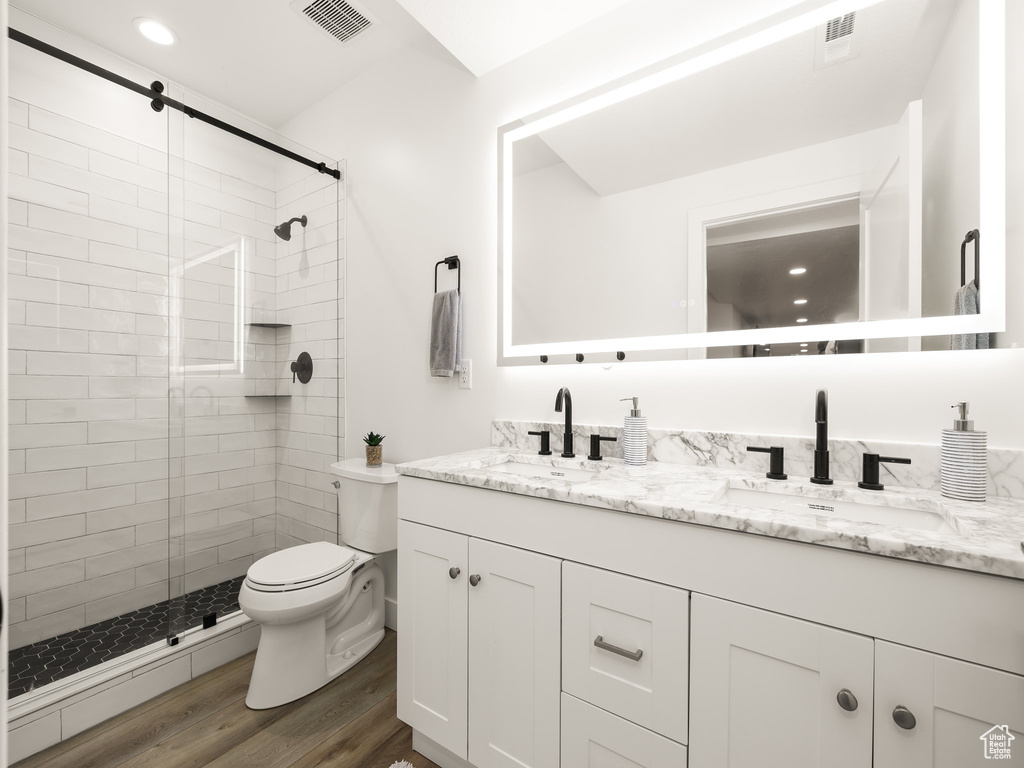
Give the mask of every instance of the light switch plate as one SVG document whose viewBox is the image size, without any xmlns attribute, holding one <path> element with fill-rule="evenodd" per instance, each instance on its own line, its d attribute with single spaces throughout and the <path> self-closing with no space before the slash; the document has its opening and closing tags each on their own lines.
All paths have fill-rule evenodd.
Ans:
<svg viewBox="0 0 1024 768">
<path fill-rule="evenodd" d="M 472 389 L 472 360 L 463 360 L 459 376 L 459 389 Z"/>
</svg>

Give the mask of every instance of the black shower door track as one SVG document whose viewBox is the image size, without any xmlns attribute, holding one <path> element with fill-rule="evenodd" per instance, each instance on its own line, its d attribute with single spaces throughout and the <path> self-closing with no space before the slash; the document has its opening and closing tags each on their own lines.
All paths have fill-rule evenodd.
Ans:
<svg viewBox="0 0 1024 768">
<path fill-rule="evenodd" d="M 8 34 L 11 39 L 150 99 L 151 107 L 156 111 L 161 111 L 165 106 L 178 110 L 186 115 L 314 169 L 338 179 L 342 178 L 339 170 L 327 167 L 326 163 L 312 160 L 246 131 L 186 105 L 163 94 L 163 85 L 158 80 L 149 87 L 134 82 L 122 76 L 12 28 L 8 28 Z"/>
</svg>

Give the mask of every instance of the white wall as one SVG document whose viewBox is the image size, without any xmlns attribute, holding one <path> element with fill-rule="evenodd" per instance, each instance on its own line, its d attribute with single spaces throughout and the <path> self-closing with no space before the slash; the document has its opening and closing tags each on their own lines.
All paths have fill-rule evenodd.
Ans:
<svg viewBox="0 0 1024 768">
<path fill-rule="evenodd" d="M 573 48 L 575 37 L 554 43 L 476 80 L 435 43 L 426 39 L 387 65 L 364 75 L 288 123 L 286 134 L 347 159 L 349 168 L 347 449 L 356 456 L 359 435 L 371 429 L 387 434 L 386 459 L 405 460 L 485 445 L 489 440 L 489 421 L 495 417 L 529 420 L 551 417 L 555 391 L 564 384 L 574 389 L 576 419 L 591 423 L 619 423 L 624 411 L 618 399 L 637 394 L 652 426 L 800 435 L 811 433 L 814 388 L 830 388 L 832 433 L 840 437 L 938 442 L 939 431 L 950 424 L 950 402 L 970 400 L 979 428 L 988 428 L 993 446 L 1024 447 L 1024 409 L 1019 405 L 1018 383 L 1024 373 L 1024 353 L 1013 351 L 832 356 L 615 365 L 505 368 L 496 367 L 497 127 L 624 72 L 665 49 L 640 43 L 596 50 Z M 465 356 L 474 360 L 474 390 L 458 390 L 454 381 L 427 377 L 427 350 L 433 262 L 454 252 L 462 256 L 466 322 Z M 738 17 L 719 4 L 679 9 L 694 16 L 674 29 L 690 43 Z M 1010 46 L 1013 63 L 1009 137 L 1023 131 L 1021 55 Z M 1009 221 L 1020 218 L 1022 173 L 1011 174 Z M 1009 260 L 1020 259 L 1021 231 L 1012 229 Z M 1011 145 L 1010 169 L 1021 169 L 1021 143 Z M 1020 4 L 1011 4 L 1011 13 L 1021 14 Z"/>
</svg>

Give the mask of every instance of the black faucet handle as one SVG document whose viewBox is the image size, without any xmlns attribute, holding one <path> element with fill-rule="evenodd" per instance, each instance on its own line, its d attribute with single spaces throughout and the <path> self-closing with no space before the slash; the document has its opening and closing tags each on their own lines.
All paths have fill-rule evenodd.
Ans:
<svg viewBox="0 0 1024 768">
<path fill-rule="evenodd" d="M 786 480 L 788 477 L 784 470 L 784 448 L 780 446 L 765 447 L 749 446 L 745 449 L 749 452 L 770 453 L 770 471 L 766 473 L 766 478 L 777 480 Z"/>
<path fill-rule="evenodd" d="M 547 430 L 542 430 L 540 431 L 529 431 L 528 434 L 540 437 L 540 449 L 538 452 L 539 455 L 551 455 L 550 444 L 550 432 Z"/>
<path fill-rule="evenodd" d="M 905 458 L 881 456 L 873 453 L 865 453 L 863 456 L 862 475 L 862 479 L 858 484 L 859 488 L 880 491 L 884 489 L 884 485 L 880 483 L 879 472 L 881 463 L 912 464 L 911 459 Z"/>
<path fill-rule="evenodd" d="M 590 453 L 587 458 L 590 460 L 602 460 L 602 457 L 600 449 L 600 443 L 603 441 L 613 442 L 617 441 L 617 437 L 606 436 L 602 436 L 598 434 L 590 434 Z"/>
</svg>

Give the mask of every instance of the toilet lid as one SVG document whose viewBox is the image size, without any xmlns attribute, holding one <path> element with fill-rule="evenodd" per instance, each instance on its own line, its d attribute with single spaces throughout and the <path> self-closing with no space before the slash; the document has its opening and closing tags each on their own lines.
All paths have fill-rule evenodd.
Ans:
<svg viewBox="0 0 1024 768">
<path fill-rule="evenodd" d="M 324 542 L 314 542 L 285 549 L 262 558 L 249 568 L 247 577 L 250 582 L 258 585 L 278 587 L 293 585 L 298 588 L 329 580 L 350 569 L 357 558 L 358 553 L 348 548 Z"/>
</svg>

